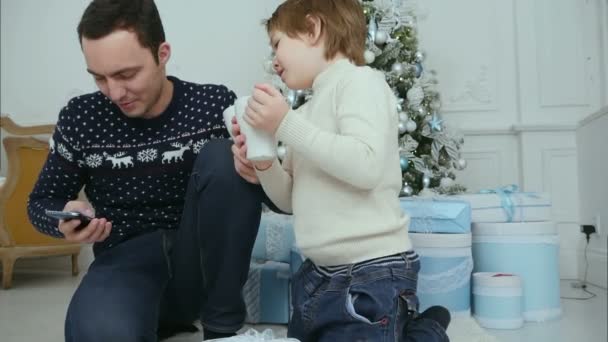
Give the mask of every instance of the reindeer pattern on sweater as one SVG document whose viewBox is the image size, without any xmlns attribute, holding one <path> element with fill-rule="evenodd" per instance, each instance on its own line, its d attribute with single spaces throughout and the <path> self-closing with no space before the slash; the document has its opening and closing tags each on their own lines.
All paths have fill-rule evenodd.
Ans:
<svg viewBox="0 0 608 342">
<path fill-rule="evenodd" d="M 164 113 L 152 119 L 128 118 L 109 99 L 99 92 L 80 96 L 73 99 L 62 109 L 51 141 L 52 149 L 30 199 L 28 209 L 31 221 L 38 230 L 48 235 L 61 237 L 56 221 L 44 215 L 44 209 L 61 210 L 67 201 L 75 199 L 82 187 L 96 212 L 96 216 L 108 218 L 114 224 L 106 248 L 132 236 L 156 229 L 177 229 L 181 215 L 186 188 L 195 159 L 200 152 L 211 139 L 230 138 L 222 117 L 223 110 L 234 103 L 235 94 L 222 85 L 203 85 L 186 82 L 170 77 L 174 85 L 173 98 Z"/>
</svg>

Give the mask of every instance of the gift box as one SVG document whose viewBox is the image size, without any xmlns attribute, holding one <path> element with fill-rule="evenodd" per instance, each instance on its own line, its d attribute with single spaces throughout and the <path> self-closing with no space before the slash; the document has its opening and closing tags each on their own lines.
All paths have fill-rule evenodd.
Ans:
<svg viewBox="0 0 608 342">
<path fill-rule="evenodd" d="M 434 234 L 412 233 L 410 235 L 414 249 L 420 257 L 420 270 L 418 276 L 417 293 L 421 312 L 434 305 L 441 305 L 448 309 L 454 315 L 470 316 L 470 296 L 471 288 L 470 279 L 473 268 L 473 263 L 471 247 L 471 234 Z"/>
<path fill-rule="evenodd" d="M 545 193 L 524 192 L 520 192 L 515 185 L 489 190 L 484 190 L 476 194 L 464 194 L 450 197 L 469 202 L 472 210 L 472 222 L 484 223 L 519 222 L 528 222 L 551 221 L 551 200 L 549 195 Z"/>
<path fill-rule="evenodd" d="M 520 222 L 516 223 L 474 223 L 472 227 L 473 237 L 472 247 L 475 272 L 494 272 L 514 274 L 519 276 L 522 281 L 523 297 L 523 317 L 525 321 L 540 322 L 556 319 L 561 316 L 559 260 L 559 237 L 555 223 L 551 222 Z"/>
<path fill-rule="evenodd" d="M 266 260 L 288 263 L 290 262 L 291 255 L 291 250 L 295 242 L 295 237 L 293 227 L 293 217 L 289 215 L 278 214 L 273 212 L 264 212 L 261 217 L 260 225 L 252 253 L 252 259 L 262 261 L 268 261 Z"/>
<path fill-rule="evenodd" d="M 290 269 L 290 265 L 286 263 L 268 261 L 263 263 L 257 262 L 251 262 L 248 279 L 243 289 L 243 295 L 247 310 L 246 323 L 255 324 L 261 323 L 272 324 L 285 324 L 289 321 L 290 305 L 289 289 Z"/>
<path fill-rule="evenodd" d="M 445 197 L 429 198 L 400 198 L 401 209 L 410 216 L 410 222 L 409 231 L 417 233 L 454 233 L 461 234 L 470 233 L 471 217 L 471 211 L 469 202 Z"/>
</svg>

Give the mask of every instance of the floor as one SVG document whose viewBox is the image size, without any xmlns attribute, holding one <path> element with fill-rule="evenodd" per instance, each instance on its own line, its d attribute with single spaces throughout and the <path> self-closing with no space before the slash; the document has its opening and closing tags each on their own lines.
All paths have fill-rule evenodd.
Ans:
<svg viewBox="0 0 608 342">
<path fill-rule="evenodd" d="M 56 342 L 63 341 L 63 322 L 66 308 L 72 293 L 77 285 L 80 278 L 71 276 L 65 272 L 39 273 L 24 271 L 16 274 L 13 288 L 9 290 L 0 290 L 0 341 L 5 342 L 16 342 L 33 341 Z M 509 342 L 514 341 L 589 342 L 608 342 L 607 327 L 607 316 L 608 304 L 606 291 L 594 287 L 588 289 L 597 294 L 595 298 L 586 301 L 562 299 L 563 316 L 560 320 L 543 323 L 526 324 L 522 329 L 506 331 L 492 330 L 485 330 L 486 333 L 495 337 L 494 341 Z M 572 288 L 570 282 L 562 281 L 562 297 L 580 297 L 585 295 L 581 290 Z M 202 334 L 179 336 L 172 338 L 167 342 L 198 342 L 202 340 Z M 284 335 L 286 330 L 284 326 L 255 326 L 259 331 L 270 327 L 279 335 Z"/>
</svg>

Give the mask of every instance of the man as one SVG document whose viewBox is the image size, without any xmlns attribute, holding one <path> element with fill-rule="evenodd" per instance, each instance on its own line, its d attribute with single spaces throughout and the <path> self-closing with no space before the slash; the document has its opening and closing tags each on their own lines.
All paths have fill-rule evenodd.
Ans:
<svg viewBox="0 0 608 342">
<path fill-rule="evenodd" d="M 185 329 L 189 330 L 193 321 L 200 317 L 206 339 L 233 335 L 243 324 L 245 312 L 241 291 L 247 277 L 251 252 L 259 223 L 263 193 L 256 181 L 251 165 L 239 165 L 238 175 L 234 163 L 227 131 L 222 119 L 222 111 L 234 102 L 235 94 L 224 86 L 195 84 L 167 76 L 165 67 L 171 55 L 171 47 L 165 40 L 163 27 L 154 0 L 93 0 L 86 9 L 78 26 L 78 35 L 89 73 L 94 77 L 100 91 L 73 98 L 61 111 L 53 137 L 53 147 L 30 198 L 28 208 L 31 221 L 43 233 L 80 243 L 93 243 L 95 259 L 71 300 L 65 323 L 65 341 L 154 341 Z M 44 209 L 78 211 L 95 218 L 84 228 L 79 230 L 80 221 L 58 221 L 44 215 Z M 90 204 L 76 199 L 83 186 Z"/>
</svg>

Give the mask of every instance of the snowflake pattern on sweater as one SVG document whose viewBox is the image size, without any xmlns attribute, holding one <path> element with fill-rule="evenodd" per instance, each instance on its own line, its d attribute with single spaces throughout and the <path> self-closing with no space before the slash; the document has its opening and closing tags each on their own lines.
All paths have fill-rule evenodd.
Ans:
<svg viewBox="0 0 608 342">
<path fill-rule="evenodd" d="M 57 237 L 63 236 L 58 229 L 58 220 L 47 217 L 44 213 L 45 209 L 62 210 L 68 201 L 75 200 L 83 186 L 88 199 L 95 209 L 96 216 L 108 219 L 113 225 L 110 238 L 94 247 L 102 249 L 111 247 L 130 237 L 158 229 L 177 229 L 181 217 L 187 185 L 196 156 L 208 141 L 220 138 L 230 138 L 222 118 L 223 110 L 232 104 L 237 96 L 223 85 L 202 85 L 183 81 L 169 76 L 174 85 L 173 97 L 167 109 L 158 117 L 151 119 L 129 118 L 122 113 L 119 108 L 100 92 L 85 95 L 74 98 L 61 111 L 51 142 L 51 150 L 29 200 L 28 211 L 31 221 L 40 232 Z"/>
</svg>

